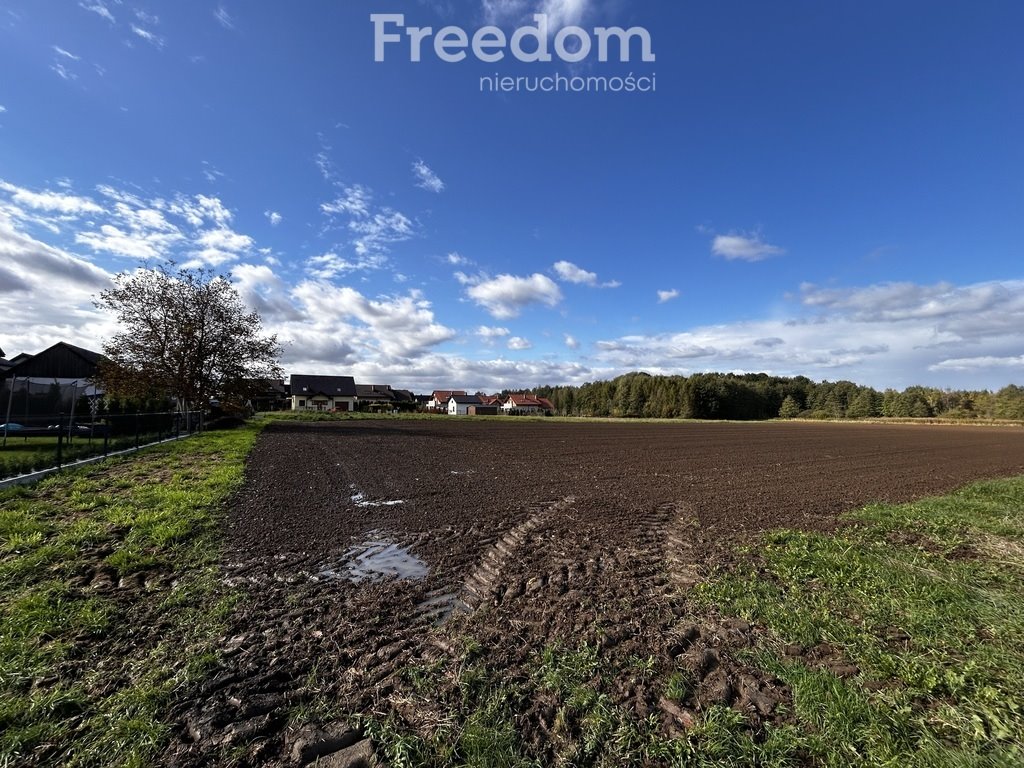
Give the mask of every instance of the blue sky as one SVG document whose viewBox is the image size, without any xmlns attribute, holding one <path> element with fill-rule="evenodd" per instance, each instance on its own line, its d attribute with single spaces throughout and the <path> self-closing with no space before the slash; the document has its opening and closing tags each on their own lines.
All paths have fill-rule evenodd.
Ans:
<svg viewBox="0 0 1024 768">
<path fill-rule="evenodd" d="M 288 372 L 340 373 L 424 391 L 444 387 L 490 390 L 593 380 L 628 372 L 761 371 L 893 386 L 997 387 L 1024 379 L 1024 284 L 1021 224 L 1024 214 L 1024 55 L 1019 44 L 1024 8 L 1019 2 L 631 2 L 627 0 L 304 0 L 300 2 L 136 2 L 132 0 L 8 0 L 0 15 L 0 184 L 0 346 L 9 356 L 64 340 L 96 348 L 114 327 L 90 302 L 115 273 L 169 258 L 228 274 L 283 342 Z M 509 46 L 500 62 L 440 60 L 428 36 L 420 62 L 411 61 L 407 34 L 375 60 L 373 14 L 404 14 L 405 27 L 499 27 L 509 39 L 542 12 L 549 22 L 549 51 L 563 28 L 637 27 L 647 31 L 656 60 L 643 62 L 638 39 L 628 62 L 598 60 L 597 45 L 583 61 L 519 62 Z M 556 78 L 596 84 L 580 92 L 493 92 L 481 78 Z M 601 89 L 596 83 L 632 74 L 655 85 L 643 92 Z"/>
</svg>

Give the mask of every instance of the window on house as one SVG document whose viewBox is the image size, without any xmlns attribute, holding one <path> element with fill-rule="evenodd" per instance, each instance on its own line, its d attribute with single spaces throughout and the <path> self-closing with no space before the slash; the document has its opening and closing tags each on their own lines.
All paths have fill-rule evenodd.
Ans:
<svg viewBox="0 0 1024 768">
<path fill-rule="evenodd" d="M 301 409 L 301 407 L 305 407 L 306 403 L 307 402 L 303 399 L 301 399 L 298 401 L 298 405 Z"/>
</svg>

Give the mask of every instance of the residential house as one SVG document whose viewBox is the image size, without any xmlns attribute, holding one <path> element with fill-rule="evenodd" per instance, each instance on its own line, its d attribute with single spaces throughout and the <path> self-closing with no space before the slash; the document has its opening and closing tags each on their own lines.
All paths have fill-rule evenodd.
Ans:
<svg viewBox="0 0 1024 768">
<path fill-rule="evenodd" d="M 447 410 L 451 397 L 456 396 L 467 396 L 466 391 L 456 390 L 435 390 L 432 395 L 432 398 L 427 402 L 426 407 L 428 409 L 443 411 Z"/>
<path fill-rule="evenodd" d="M 303 375 L 293 374 L 290 379 L 291 410 L 334 411 L 355 411 L 357 402 L 357 391 L 353 377 L 347 376 Z"/>
<path fill-rule="evenodd" d="M 0 421 L 13 420 L 28 424 L 36 417 L 48 419 L 50 415 L 63 412 L 74 418 L 82 415 L 75 413 L 80 398 L 94 399 L 101 395 L 94 382 L 100 364 L 104 359 L 103 354 L 62 342 L 58 342 L 40 353 L 33 355 L 22 353 L 4 362 L 0 369 L 0 403 Z"/>
<path fill-rule="evenodd" d="M 356 384 L 358 403 L 360 410 L 387 412 L 410 411 L 415 409 L 417 404 L 415 396 L 408 390 L 393 389 L 390 385 Z"/>
<path fill-rule="evenodd" d="M 285 410 L 291 405 L 288 393 L 288 388 L 284 380 L 264 379 L 246 380 L 248 395 L 247 405 L 254 411 L 260 412 Z"/>
<path fill-rule="evenodd" d="M 502 406 L 503 413 L 507 415 L 543 415 L 553 413 L 555 407 L 545 398 L 540 398 L 528 393 L 515 393 L 509 395 Z"/>
<path fill-rule="evenodd" d="M 449 398 L 447 410 L 449 415 L 458 416 L 464 416 L 469 415 L 469 408 L 483 405 L 478 395 L 463 395 L 453 395 Z"/>
</svg>

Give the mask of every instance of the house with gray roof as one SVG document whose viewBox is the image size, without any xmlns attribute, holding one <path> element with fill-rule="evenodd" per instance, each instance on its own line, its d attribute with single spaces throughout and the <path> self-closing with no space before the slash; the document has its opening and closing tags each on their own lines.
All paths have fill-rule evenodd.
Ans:
<svg viewBox="0 0 1024 768">
<path fill-rule="evenodd" d="M 356 410 L 357 394 L 354 378 L 349 376 L 306 375 L 294 374 L 290 376 L 290 389 L 291 411 L 337 411 L 350 412 Z"/>
</svg>

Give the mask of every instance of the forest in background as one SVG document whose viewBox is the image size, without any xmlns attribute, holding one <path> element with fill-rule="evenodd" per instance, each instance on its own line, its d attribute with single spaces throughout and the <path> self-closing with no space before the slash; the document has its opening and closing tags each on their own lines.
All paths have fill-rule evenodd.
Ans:
<svg viewBox="0 0 1024 768">
<path fill-rule="evenodd" d="M 816 382 L 803 376 L 781 377 L 759 374 L 704 373 L 687 376 L 664 376 L 635 372 L 614 379 L 575 386 L 543 386 L 535 389 L 536 395 L 548 398 L 554 406 L 556 415 L 605 417 L 752 420 L 780 418 L 849 419 L 889 417 L 914 418 L 936 417 L 962 419 L 1024 419 L 1024 387 L 1009 385 L 997 391 L 948 390 L 914 385 L 902 391 L 891 389 L 881 391 L 848 381 Z"/>
</svg>

